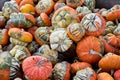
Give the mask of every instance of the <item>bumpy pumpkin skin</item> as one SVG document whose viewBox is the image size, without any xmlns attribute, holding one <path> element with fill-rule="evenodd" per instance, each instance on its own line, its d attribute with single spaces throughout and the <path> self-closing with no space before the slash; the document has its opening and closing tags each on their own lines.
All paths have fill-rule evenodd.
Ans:
<svg viewBox="0 0 120 80">
<path fill-rule="evenodd" d="M 93 36 L 89 36 L 87 37 L 86 37 L 78 42 L 77 44 L 76 51 L 77 55 L 79 59 L 85 62 L 87 62 L 91 64 L 93 64 L 97 62 L 101 59 L 102 55 L 104 52 L 104 47 L 101 41 L 97 38 Z"/>
<path fill-rule="evenodd" d="M 97 78 L 97 76 L 94 70 L 93 69 L 88 67 L 89 68 L 82 69 L 78 71 L 77 71 L 76 75 L 73 77 L 73 80 L 96 80 Z"/>
<path fill-rule="evenodd" d="M 8 42 L 9 38 L 8 34 L 8 30 L 6 29 L 0 29 L 0 45 L 6 45 Z"/>
<path fill-rule="evenodd" d="M 52 11 L 54 7 L 54 3 L 55 4 L 53 0 L 40 0 L 36 6 L 35 7 L 37 13 L 39 14 L 43 12 L 47 14 L 50 14 Z"/>
<path fill-rule="evenodd" d="M 53 76 L 54 80 L 69 80 L 70 78 L 70 63 L 69 63 L 65 61 L 58 63 L 54 66 L 53 71 Z"/>
<path fill-rule="evenodd" d="M 9 19 L 10 15 L 10 14 L 15 12 L 18 13 L 19 12 L 19 8 L 18 4 L 14 1 L 8 1 L 6 2 L 5 2 L 3 7 L 2 10 L 4 16 L 8 19 Z"/>
<path fill-rule="evenodd" d="M 50 47 L 54 50 L 61 52 L 64 52 L 68 50 L 71 46 L 73 42 L 72 39 L 71 41 L 67 34 L 65 29 L 63 28 L 59 28 L 57 29 L 51 33 L 50 38 Z"/>
<path fill-rule="evenodd" d="M 34 36 L 36 41 L 39 45 L 48 44 L 49 44 L 49 38 L 52 31 L 53 30 L 49 27 L 39 27 L 35 32 Z"/>
<path fill-rule="evenodd" d="M 85 28 L 86 32 L 86 35 L 94 36 L 98 36 L 102 34 L 104 31 L 106 26 L 106 22 L 104 18 L 99 14 L 95 13 L 90 13 L 86 15 L 82 18 L 81 23 L 81 25 Z"/>
<path fill-rule="evenodd" d="M 102 72 L 98 74 L 97 77 L 98 80 L 114 80 L 114 79 L 109 73 L 105 72 Z"/>
<path fill-rule="evenodd" d="M 52 63 L 48 61 L 47 60 L 47 59 L 41 56 L 31 56 L 27 58 L 23 61 L 22 66 L 23 71 L 25 75 L 27 75 L 30 80 L 45 80 L 51 75 L 52 71 Z"/>
<path fill-rule="evenodd" d="M 75 23 L 79 22 L 79 18 L 76 16 L 77 14 L 76 10 L 75 10 L 72 8 L 68 6 L 64 6 L 56 10 L 52 17 L 52 26 L 55 28 L 65 28 L 71 23 Z"/>
</svg>

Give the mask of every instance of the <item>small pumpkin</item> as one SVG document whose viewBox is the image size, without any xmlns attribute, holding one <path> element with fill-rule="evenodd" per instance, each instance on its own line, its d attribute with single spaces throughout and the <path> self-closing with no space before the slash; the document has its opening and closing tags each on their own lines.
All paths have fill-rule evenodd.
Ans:
<svg viewBox="0 0 120 80">
<path fill-rule="evenodd" d="M 2 10 L 4 16 L 8 19 L 9 19 L 10 15 L 10 14 L 15 12 L 18 13 L 19 12 L 19 8 L 18 4 L 14 1 L 8 1 L 4 3 Z"/>
<path fill-rule="evenodd" d="M 18 61 L 19 61 L 20 65 L 22 63 L 24 59 L 30 56 L 31 56 L 31 54 L 29 50 L 27 50 L 29 49 L 24 46 L 17 45 L 15 46 L 10 50 L 10 54 Z"/>
<path fill-rule="evenodd" d="M 58 63 L 54 66 L 53 71 L 53 79 L 56 80 L 69 80 L 70 78 L 70 63 L 66 62 L 67 61 L 63 61 Z"/>
<path fill-rule="evenodd" d="M 82 69 L 84 69 L 88 67 L 91 67 L 92 68 L 91 64 L 90 64 L 86 62 L 75 62 L 71 64 L 71 71 L 72 73 L 76 73 L 78 71 Z"/>
<path fill-rule="evenodd" d="M 76 42 L 80 41 L 83 37 L 85 34 L 85 30 L 79 23 L 75 23 L 73 24 L 69 24 L 69 26 L 67 28 L 67 33 L 70 38 L 71 39 Z"/>
<path fill-rule="evenodd" d="M 41 13 L 40 16 L 38 16 L 36 20 L 37 20 L 37 23 L 36 23 L 38 27 L 49 26 L 51 25 L 51 23 L 50 19 L 46 13 Z"/>
<path fill-rule="evenodd" d="M 114 79 L 109 73 L 105 72 L 102 72 L 98 74 L 97 77 L 98 80 L 114 80 Z"/>
<path fill-rule="evenodd" d="M 71 41 L 67 34 L 65 29 L 63 28 L 59 28 L 55 30 L 50 34 L 50 45 L 51 49 L 61 52 L 64 52 L 68 50 L 71 46 L 73 42 L 72 39 Z"/>
<path fill-rule="evenodd" d="M 66 0 L 66 5 L 71 6 L 69 7 L 76 8 L 78 6 L 80 6 L 86 1 L 84 0 Z"/>
<path fill-rule="evenodd" d="M 31 56 L 29 57 L 28 57 L 23 61 L 22 66 L 23 71 L 25 75 L 27 75 L 30 80 L 45 80 L 51 75 L 52 71 L 52 63 L 50 62 L 45 58 L 41 56 Z"/>
<path fill-rule="evenodd" d="M 26 43 L 32 42 L 33 37 L 31 33 L 24 31 L 23 29 L 20 29 L 20 28 L 11 28 L 11 29 L 9 29 L 8 34 L 10 36 L 10 41 L 11 41 L 11 43 L 12 43 L 16 45 L 18 44 L 18 45 L 25 45 L 26 46 Z M 16 40 L 14 41 L 14 40 Z M 22 44 L 23 43 L 23 44 Z M 24 44 L 25 43 L 25 44 Z"/>
<path fill-rule="evenodd" d="M 97 38 L 93 36 L 90 36 L 86 37 L 78 42 L 77 44 L 76 51 L 77 55 L 80 61 L 81 60 L 85 62 L 87 62 L 91 64 L 97 63 L 101 58 L 103 53 L 104 53 L 104 47 L 101 41 Z"/>
<path fill-rule="evenodd" d="M 64 6 L 56 10 L 52 17 L 52 21 L 51 19 L 52 23 L 52 26 L 55 28 L 65 28 L 71 23 L 75 23 L 79 22 L 79 18 L 76 16 L 77 14 L 76 10 L 75 10 L 72 8 L 68 6 Z"/>
<path fill-rule="evenodd" d="M 54 3 L 55 4 L 53 0 L 40 0 L 36 6 L 35 7 L 36 11 L 38 14 L 43 13 L 50 14 L 52 11 L 54 7 Z"/>
<path fill-rule="evenodd" d="M 8 30 L 6 29 L 0 29 L 0 45 L 6 45 L 8 42 L 9 38 L 8 34 Z"/>
<path fill-rule="evenodd" d="M 103 69 L 101 70 L 103 71 L 107 71 L 116 70 L 120 68 L 119 59 L 120 61 L 120 56 L 118 55 L 108 55 L 110 56 L 106 56 L 101 59 L 98 63 L 99 68 Z M 113 63 L 114 63 L 114 64 L 113 65 Z"/>
<path fill-rule="evenodd" d="M 78 70 L 76 74 L 73 78 L 73 80 L 96 80 L 97 78 L 96 72 L 92 69 L 92 68 L 88 67 L 87 68 L 79 70 L 79 72 Z"/>
<path fill-rule="evenodd" d="M 39 45 L 48 44 L 49 44 L 49 41 L 50 35 L 52 31 L 51 27 L 39 27 L 35 32 L 34 36 L 36 41 Z"/>
<path fill-rule="evenodd" d="M 114 80 L 120 80 L 120 69 L 119 69 L 115 71 L 114 74 Z"/>
<path fill-rule="evenodd" d="M 81 26 L 83 26 L 84 27 L 86 31 L 86 35 L 94 36 L 98 36 L 102 34 L 104 31 L 106 26 L 106 22 L 104 18 L 99 14 L 95 13 L 88 13 L 90 14 L 86 14 L 82 19 L 81 22 Z"/>
</svg>

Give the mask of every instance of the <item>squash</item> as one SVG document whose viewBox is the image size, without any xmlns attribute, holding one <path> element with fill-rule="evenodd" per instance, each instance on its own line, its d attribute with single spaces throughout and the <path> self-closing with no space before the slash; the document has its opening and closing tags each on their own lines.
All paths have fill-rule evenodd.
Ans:
<svg viewBox="0 0 120 80">
<path fill-rule="evenodd" d="M 66 62 L 67 61 L 63 61 L 58 63 L 54 66 L 53 71 L 53 79 L 56 80 L 69 80 L 70 78 L 70 63 Z"/>
<path fill-rule="evenodd" d="M 102 34 L 104 31 L 106 26 L 106 22 L 104 18 L 99 14 L 95 13 L 88 13 L 90 14 L 86 14 L 82 19 L 81 22 L 81 26 L 83 26 L 84 27 L 86 31 L 86 35 L 94 36 L 98 36 Z"/>
<path fill-rule="evenodd" d="M 71 41 L 67 34 L 65 29 L 63 28 L 59 28 L 55 30 L 50 34 L 50 45 L 51 49 L 55 50 L 59 52 L 64 52 L 68 50 L 71 46 L 73 42 L 72 39 Z"/>
<path fill-rule="evenodd" d="M 76 52 L 79 59 L 80 60 L 85 61 L 83 62 L 87 62 L 91 64 L 97 63 L 101 58 L 103 53 L 104 53 L 104 47 L 101 41 L 97 38 L 93 36 L 88 36 L 84 38 L 77 43 Z"/>
<path fill-rule="evenodd" d="M 31 56 L 27 58 L 23 61 L 22 65 L 22 69 L 24 73 L 29 79 L 30 80 L 45 80 L 51 75 L 52 71 L 52 63 L 50 62 L 45 58 L 41 56 Z"/>
</svg>

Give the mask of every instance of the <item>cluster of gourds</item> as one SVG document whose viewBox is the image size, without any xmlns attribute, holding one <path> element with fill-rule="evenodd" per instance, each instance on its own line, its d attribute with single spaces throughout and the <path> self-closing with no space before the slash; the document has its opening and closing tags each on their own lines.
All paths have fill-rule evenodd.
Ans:
<svg viewBox="0 0 120 80">
<path fill-rule="evenodd" d="M 2 10 L 0 13 L 0 80 L 120 80 L 120 51 L 120 26 L 119 22 L 120 16 L 120 5 L 115 5 L 109 9 L 101 8 L 103 9 L 95 9 L 95 0 L 12 0 L 4 3 Z"/>
</svg>

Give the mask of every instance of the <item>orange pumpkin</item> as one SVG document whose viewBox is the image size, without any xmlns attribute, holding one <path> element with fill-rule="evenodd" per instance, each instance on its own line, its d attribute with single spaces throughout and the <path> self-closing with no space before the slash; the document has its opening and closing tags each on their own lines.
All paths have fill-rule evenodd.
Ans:
<svg viewBox="0 0 120 80">
<path fill-rule="evenodd" d="M 120 56 L 118 55 L 109 55 L 111 56 L 106 56 L 101 59 L 98 64 L 99 68 L 103 69 L 101 70 L 104 71 L 109 71 L 113 70 L 120 69 L 120 63 L 119 65 L 120 60 Z"/>
<path fill-rule="evenodd" d="M 106 26 L 106 22 L 104 18 L 99 14 L 95 13 L 91 13 L 87 14 L 83 17 L 81 21 L 81 25 L 85 28 L 86 32 L 86 35 L 97 36 L 101 35 L 104 31 Z"/>
<path fill-rule="evenodd" d="M 71 72 L 74 73 L 75 73 L 80 70 L 85 68 L 90 67 L 92 68 L 91 64 L 90 64 L 86 62 L 74 62 L 76 63 L 72 63 L 71 66 Z"/>
<path fill-rule="evenodd" d="M 105 72 L 102 72 L 98 74 L 97 77 L 98 80 L 114 80 L 114 79 L 109 73 Z"/>
<path fill-rule="evenodd" d="M 27 74 L 27 77 L 31 80 L 45 80 L 51 75 L 52 71 L 52 63 L 48 61 L 47 60 L 47 59 L 41 56 L 31 56 L 29 57 L 28 57 L 23 61 L 22 66 L 23 71 L 26 76 Z"/>
<path fill-rule="evenodd" d="M 120 69 L 119 69 L 115 71 L 114 74 L 114 80 L 120 80 Z"/>
<path fill-rule="evenodd" d="M 0 45 L 6 45 L 8 42 L 9 38 L 8 34 L 8 30 L 6 29 L 0 29 L 0 37 L 1 35 L 0 40 Z"/>
<path fill-rule="evenodd" d="M 74 8 L 78 7 L 76 6 L 81 6 L 85 1 L 86 0 L 66 0 L 66 4 L 71 7 Z"/>
<path fill-rule="evenodd" d="M 97 38 L 93 36 L 90 36 L 86 37 L 78 42 L 77 45 L 76 49 L 77 55 L 79 59 L 85 62 L 87 62 L 91 64 L 97 63 L 101 58 L 101 56 L 104 51 L 104 47 L 101 41 Z"/>
</svg>

